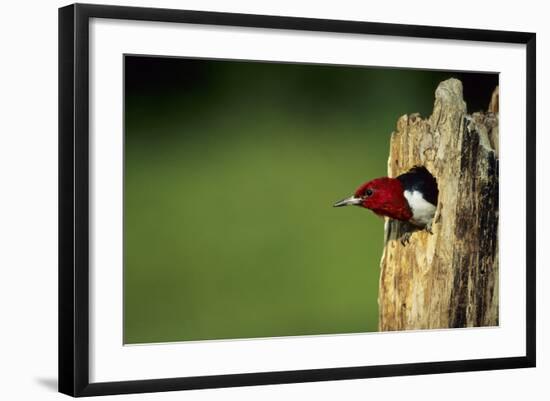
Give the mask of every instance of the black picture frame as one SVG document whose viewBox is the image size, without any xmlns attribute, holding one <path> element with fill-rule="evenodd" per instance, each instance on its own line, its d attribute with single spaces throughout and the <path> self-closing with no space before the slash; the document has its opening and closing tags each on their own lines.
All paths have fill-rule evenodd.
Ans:
<svg viewBox="0 0 550 401">
<path fill-rule="evenodd" d="M 59 9 L 59 391 L 72 396 L 86 396 L 195 389 L 348 379 L 534 367 L 536 362 L 535 313 L 536 222 L 535 187 L 536 55 L 536 34 L 532 33 L 394 24 L 211 12 L 98 5 L 74 4 Z M 237 374 L 112 382 L 89 383 L 89 220 L 89 145 L 88 138 L 89 84 L 88 80 L 89 42 L 89 23 L 91 18 L 152 21 L 329 32 L 493 42 L 522 44 L 526 45 L 526 66 L 527 70 L 526 95 L 527 206 L 526 215 L 526 355 L 516 357 L 386 365 Z"/>
</svg>

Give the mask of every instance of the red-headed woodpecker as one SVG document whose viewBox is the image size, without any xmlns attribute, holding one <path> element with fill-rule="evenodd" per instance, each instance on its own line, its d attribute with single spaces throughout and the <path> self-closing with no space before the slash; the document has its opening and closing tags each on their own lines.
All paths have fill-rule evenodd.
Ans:
<svg viewBox="0 0 550 401">
<path fill-rule="evenodd" d="M 354 205 L 369 209 L 378 215 L 388 217 L 392 219 L 409 222 L 415 226 L 426 229 L 430 232 L 438 198 L 438 189 L 436 179 L 423 167 L 415 167 L 407 172 L 394 178 L 384 177 L 374 179 L 360 186 L 351 197 L 342 200 L 334 204 L 335 207 Z"/>
</svg>

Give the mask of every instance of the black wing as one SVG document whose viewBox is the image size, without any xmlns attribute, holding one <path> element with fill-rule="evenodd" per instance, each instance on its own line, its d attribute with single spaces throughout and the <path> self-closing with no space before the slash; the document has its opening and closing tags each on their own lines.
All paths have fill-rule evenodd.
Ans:
<svg viewBox="0 0 550 401">
<path fill-rule="evenodd" d="M 435 179 L 425 167 L 414 167 L 407 172 L 396 177 L 401 183 L 404 189 L 408 191 L 417 191 L 421 192 L 426 200 L 434 205 L 437 205 L 438 197 L 438 187 Z"/>
</svg>

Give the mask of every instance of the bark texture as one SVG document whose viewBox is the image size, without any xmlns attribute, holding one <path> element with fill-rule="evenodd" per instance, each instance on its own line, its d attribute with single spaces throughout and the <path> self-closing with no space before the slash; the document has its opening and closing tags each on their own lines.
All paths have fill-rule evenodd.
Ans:
<svg viewBox="0 0 550 401">
<path fill-rule="evenodd" d="M 494 92 L 487 112 L 467 115 L 460 80 L 450 79 L 441 83 L 436 90 L 433 114 L 426 120 L 416 114 L 403 116 L 398 120 L 396 131 L 392 134 L 387 174 L 392 178 L 416 166 L 425 166 L 437 180 L 439 191 L 438 205 L 431 234 L 424 230 L 414 229 L 407 224 L 394 220 L 387 220 L 385 226 L 385 244 L 382 257 L 379 293 L 379 327 L 380 331 L 498 325 L 499 297 L 498 218 L 498 87 Z M 401 244 L 402 235 L 413 230 L 408 243 Z"/>
</svg>

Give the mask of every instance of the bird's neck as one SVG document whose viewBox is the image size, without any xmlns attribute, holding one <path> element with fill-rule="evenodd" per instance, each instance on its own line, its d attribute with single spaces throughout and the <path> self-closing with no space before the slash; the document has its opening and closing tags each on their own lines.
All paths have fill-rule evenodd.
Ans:
<svg viewBox="0 0 550 401">
<path fill-rule="evenodd" d="M 413 213 L 411 208 L 407 200 L 404 195 L 404 189 L 401 183 L 396 179 L 391 179 L 391 183 L 389 183 L 388 191 L 381 195 L 376 205 L 370 209 L 377 214 L 383 216 L 398 220 L 407 221 L 412 217 Z"/>
</svg>

